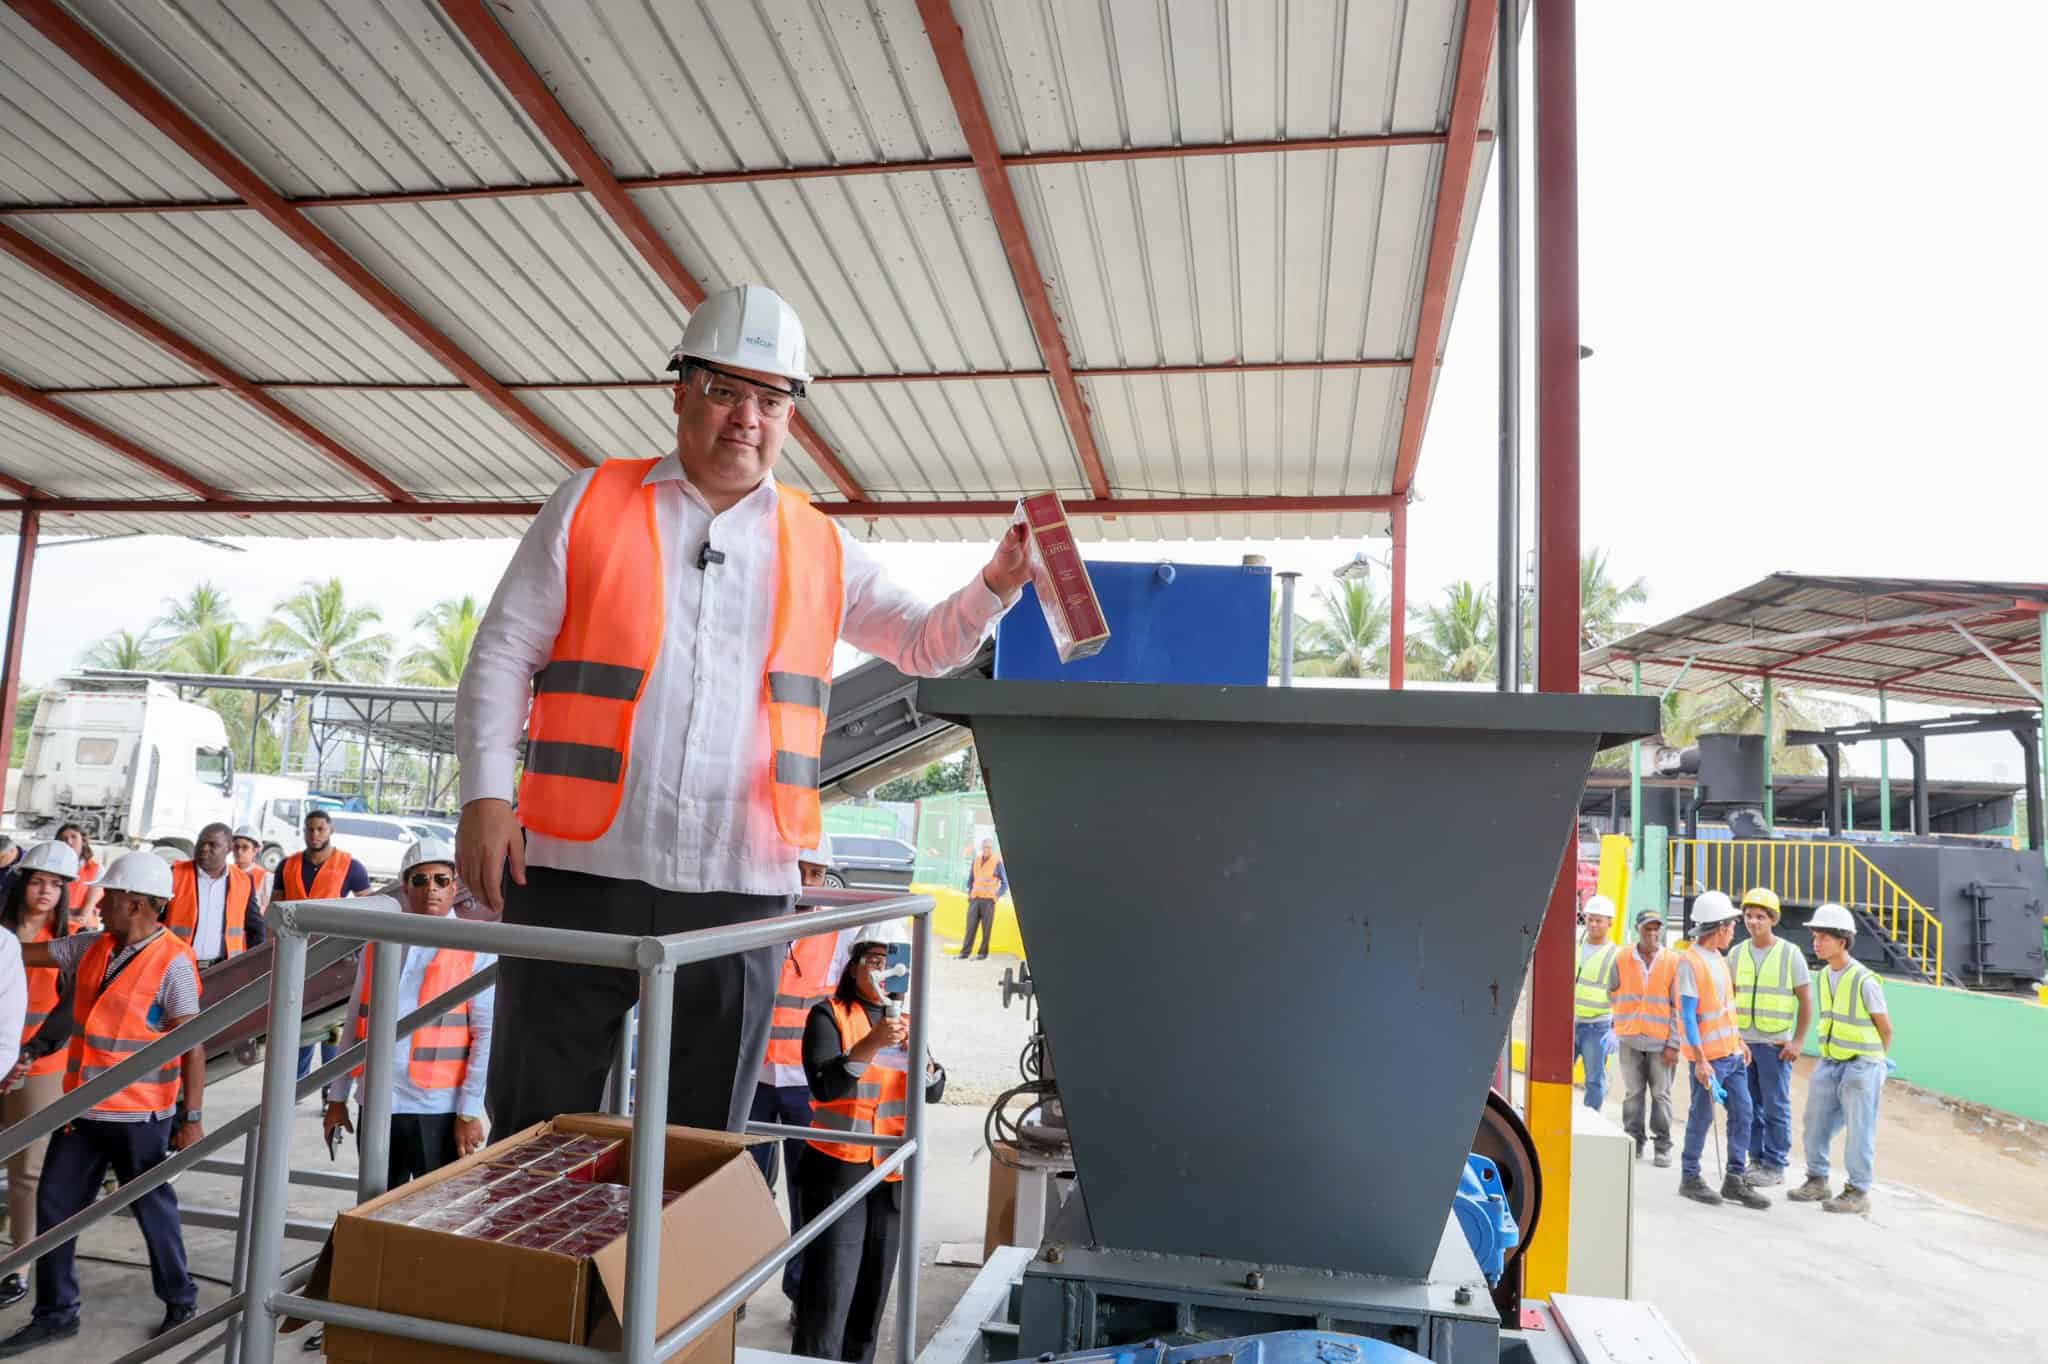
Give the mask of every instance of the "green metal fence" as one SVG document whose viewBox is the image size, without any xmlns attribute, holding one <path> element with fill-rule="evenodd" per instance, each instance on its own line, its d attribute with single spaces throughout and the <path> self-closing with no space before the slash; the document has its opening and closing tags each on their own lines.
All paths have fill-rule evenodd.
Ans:
<svg viewBox="0 0 2048 1364">
<path fill-rule="evenodd" d="M 834 834 L 886 837 L 911 840 L 917 828 L 917 805 L 910 802 L 842 802 L 825 807 L 822 823 L 826 832 Z"/>
<path fill-rule="evenodd" d="M 983 836 L 995 836 L 995 824 L 985 792 L 968 792 L 926 798 L 918 802 L 915 844 L 918 850 L 916 883 L 946 886 L 965 885 L 975 848 Z"/>
</svg>

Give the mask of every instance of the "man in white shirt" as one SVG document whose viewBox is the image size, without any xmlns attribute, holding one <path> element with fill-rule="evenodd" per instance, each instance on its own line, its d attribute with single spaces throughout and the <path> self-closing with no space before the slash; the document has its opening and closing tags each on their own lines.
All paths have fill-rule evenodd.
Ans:
<svg viewBox="0 0 2048 1364">
<path fill-rule="evenodd" d="M 461 877 L 478 900 L 511 922 L 626 934 L 665 934 L 788 914 L 797 885 L 797 850 L 818 837 L 818 765 L 835 643 L 840 638 L 913 674 L 938 675 L 964 664 L 1029 576 L 1021 534 L 1013 528 L 975 579 L 934 607 L 890 584 L 861 546 L 772 477 L 808 376 L 801 321 L 773 291 L 747 284 L 712 297 L 696 310 L 673 356 L 676 450 L 660 461 L 614 461 L 566 481 L 528 529 L 479 628 L 459 692 L 456 728 L 464 801 L 457 847 Z M 599 1105 L 618 1027 L 637 996 L 637 977 L 622 971 L 508 958 L 499 979 L 508 1024 L 495 1056 L 488 1106 L 501 1131 Z M 670 1122 L 739 1131 L 746 1119 L 764 1052 L 782 949 L 773 947 L 678 969 L 669 1087 Z M 522 731 L 529 741 L 513 810 Z"/>
<path fill-rule="evenodd" d="M 212 823 L 199 832 L 192 859 L 172 864 L 174 894 L 164 916 L 164 925 L 190 947 L 201 969 L 261 944 L 264 938 L 264 922 L 258 907 L 254 880 L 233 867 L 230 857 L 230 834 L 227 824 Z"/>
</svg>

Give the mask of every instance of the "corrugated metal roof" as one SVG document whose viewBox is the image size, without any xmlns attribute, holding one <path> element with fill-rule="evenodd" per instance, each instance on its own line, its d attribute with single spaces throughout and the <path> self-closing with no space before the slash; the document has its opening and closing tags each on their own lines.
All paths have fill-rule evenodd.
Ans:
<svg viewBox="0 0 2048 1364">
<path fill-rule="evenodd" d="M 956 4 L 975 78 L 1004 155 L 1038 157 L 1353 136 L 1426 134 L 1433 144 L 1022 164 L 1008 170 L 1115 496 L 1388 496 L 1392 486 L 1467 5 L 1458 0 L 1226 0 L 1200 6 Z M 1048 487 L 1086 498 L 1089 484 L 1006 248 L 915 0 L 650 5 L 637 0 L 506 0 L 489 8 L 688 273 L 706 288 L 759 279 L 783 291 L 807 320 L 818 375 L 807 415 L 864 491 L 875 500 L 983 499 Z M 68 12 L 277 190 L 415 311 L 589 458 L 661 454 L 673 437 L 664 391 L 528 387 L 657 380 L 686 309 L 450 18 L 430 0 L 69 0 Z M 562 461 L 462 384 L 402 327 L 251 208 L 55 214 L 63 206 L 233 203 L 234 192 L 16 12 L 0 9 L 0 218 L 250 379 L 280 385 L 278 399 L 419 498 L 473 501 L 534 499 L 563 477 Z M 12 257 L 0 253 L 0 367 L 240 497 L 372 495 L 326 457 L 222 391 L 66 395 L 61 390 L 203 383 L 205 379 Z M 14 412 L 0 432 L 0 469 L 69 497 L 188 497 L 68 432 L 66 470 L 29 445 L 48 421 Z M 1383 534 L 1383 511 L 1084 519 L 1083 535 L 1108 538 Z M 229 519 L 207 533 L 472 534 L 498 517 L 453 525 L 403 515 L 347 526 L 343 518 Z M 633 187 L 649 177 L 880 165 L 878 174 Z M 986 517 L 877 521 L 876 536 L 981 539 L 999 528 Z M 1150 375 L 1129 369 L 1362 361 L 1392 367 Z M 784 476 L 818 496 L 839 496 L 811 455 L 790 442 Z M 1465 197 L 1464 258 L 1490 147 L 1482 140 Z M 332 198 L 453 192 L 485 196 L 333 205 Z"/>
</svg>

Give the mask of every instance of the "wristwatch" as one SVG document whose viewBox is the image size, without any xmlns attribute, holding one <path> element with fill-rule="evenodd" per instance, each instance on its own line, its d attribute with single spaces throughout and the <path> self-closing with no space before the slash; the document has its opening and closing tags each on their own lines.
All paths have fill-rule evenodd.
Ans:
<svg viewBox="0 0 2048 1364">
<path fill-rule="evenodd" d="M 189 1111 L 181 1111 L 175 1115 L 175 1122 L 179 1124 L 191 1124 L 196 1125 L 201 1123 L 202 1113 L 198 1109 Z"/>
</svg>

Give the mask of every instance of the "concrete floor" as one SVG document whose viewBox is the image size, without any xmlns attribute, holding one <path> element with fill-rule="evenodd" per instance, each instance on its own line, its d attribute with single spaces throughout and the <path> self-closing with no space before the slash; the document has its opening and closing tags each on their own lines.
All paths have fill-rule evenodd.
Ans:
<svg viewBox="0 0 2048 1364">
<path fill-rule="evenodd" d="M 1701 1364 L 1754 1364 L 1797 1340 L 1801 1357 L 1875 1364 L 1945 1358 L 1961 1361 L 2048 1361 L 2048 1316 L 2039 1287 L 2048 1281 L 2048 1145 L 2037 1128 L 2015 1128 L 1896 1086 L 1886 1095 L 1874 1211 L 1867 1217 L 1842 1217 L 1783 1202 L 1763 1213 L 1701 1207 L 1676 1197 L 1677 1172 L 1639 1167 L 1635 1251 L 1637 1297 L 1657 1303 Z M 931 1265 L 941 1242 L 981 1242 L 988 1160 L 981 1146 L 982 1102 L 1010 1083 L 1027 1028 L 1019 1006 L 1004 1012 L 995 989 L 1005 962 L 941 963 L 934 985 L 935 1050 L 950 1070 L 949 1101 L 932 1110 L 918 1338 L 927 1340 L 974 1276 L 974 1269 Z M 28 1356 L 52 1364 L 102 1364 L 141 1343 L 160 1318 L 132 1221 L 120 1216 L 83 1238 L 84 1252 L 127 1264 L 81 1263 L 86 1326 L 78 1340 Z M 787 1350 L 790 1315 L 777 1287 L 755 1295 L 739 1343 L 765 1350 Z M 232 1243 L 226 1233 L 191 1230 L 187 1239 L 195 1272 L 224 1280 L 231 1271 Z M 206 1109 L 219 1122 L 254 1103 L 258 1078 L 251 1072 L 211 1086 Z M 179 1181 L 179 1196 L 189 1204 L 233 1211 L 237 1186 L 227 1178 L 194 1175 Z M 300 1107 L 293 1162 L 302 1168 L 351 1168 L 329 1164 L 311 1102 Z M 325 1218 L 349 1201 L 343 1194 L 295 1188 L 294 1216 Z M 0 1315 L 0 1332 L 10 1332 L 28 1319 L 26 1303 Z M 201 1280 L 202 1307 L 225 1296 L 221 1284 Z M 279 1358 L 304 1358 L 294 1338 L 281 1342 Z M 288 1263 L 315 1249 L 291 1242 Z M 880 1357 L 893 1354 L 893 1316 Z"/>
</svg>

